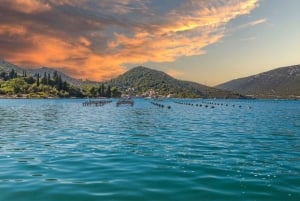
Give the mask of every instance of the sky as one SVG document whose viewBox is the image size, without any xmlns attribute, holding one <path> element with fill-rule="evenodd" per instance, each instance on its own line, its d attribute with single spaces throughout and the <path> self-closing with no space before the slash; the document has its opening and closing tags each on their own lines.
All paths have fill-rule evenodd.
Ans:
<svg viewBox="0 0 300 201">
<path fill-rule="evenodd" d="M 300 0 L 145 0 L 0 0 L 0 58 L 17 65 L 35 68 L 43 66 L 56 68 L 76 78 L 100 81 L 108 80 L 125 72 L 129 69 L 140 65 L 163 71 L 179 79 L 193 81 L 212 86 L 234 79 L 259 73 L 279 67 L 300 64 Z"/>
</svg>

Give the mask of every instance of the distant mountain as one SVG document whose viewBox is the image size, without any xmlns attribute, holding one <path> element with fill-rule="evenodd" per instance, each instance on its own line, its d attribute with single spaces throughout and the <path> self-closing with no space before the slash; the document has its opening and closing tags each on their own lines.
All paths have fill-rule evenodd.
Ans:
<svg viewBox="0 0 300 201">
<path fill-rule="evenodd" d="M 19 74 L 17 75 L 22 75 L 25 70 L 28 76 L 35 76 L 36 74 L 40 74 L 41 78 L 43 76 L 46 71 L 47 74 L 50 73 L 51 77 L 56 70 L 61 76 L 63 81 L 66 81 L 71 84 L 77 86 L 91 84 L 100 84 L 97 82 L 89 81 L 85 81 L 73 78 L 69 76 L 62 72 L 52 68 L 44 67 L 34 69 L 32 68 L 28 68 L 20 67 L 16 65 L 10 63 L 3 60 L 0 60 L 0 72 L 4 72 L 8 73 L 13 69 Z"/>
<path fill-rule="evenodd" d="M 294 66 L 284 67 L 273 70 L 255 75 L 243 78 L 237 79 L 215 86 L 220 89 L 233 91 L 239 93 L 246 95 L 251 95 L 258 98 L 300 98 L 300 65 L 296 65 Z"/>
<path fill-rule="evenodd" d="M 0 59 L 0 72 L 4 72 L 9 73 L 13 68 L 18 74 L 22 74 L 22 73 L 24 69 L 20 67 L 5 61 Z"/>
<path fill-rule="evenodd" d="M 200 84 L 194 82 L 184 81 L 178 80 L 170 76 L 163 72 L 151 69 L 144 67 L 140 66 L 132 69 L 123 74 L 107 83 L 112 86 L 116 86 L 122 91 L 130 89 L 134 89 L 133 94 L 141 94 L 146 92 L 152 89 L 160 95 L 166 95 L 171 94 L 175 97 L 187 97 L 210 98 L 245 98 L 238 94 L 210 87 Z"/>
</svg>

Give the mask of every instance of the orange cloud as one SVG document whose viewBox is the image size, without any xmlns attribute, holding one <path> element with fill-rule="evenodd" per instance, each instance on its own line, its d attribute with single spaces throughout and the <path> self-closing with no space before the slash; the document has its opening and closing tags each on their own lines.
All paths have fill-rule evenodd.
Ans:
<svg viewBox="0 0 300 201">
<path fill-rule="evenodd" d="M 160 26 L 154 26 L 154 30 L 149 31 L 145 31 L 141 29 L 137 29 L 133 36 L 127 36 L 123 34 L 116 34 L 112 41 L 108 42 L 108 47 L 115 50 L 120 57 L 122 58 L 126 56 L 127 63 L 141 63 L 150 61 L 161 62 L 170 62 L 175 60 L 181 56 L 190 56 L 204 54 L 203 48 L 211 44 L 218 42 L 224 35 L 224 26 L 226 23 L 240 15 L 248 14 L 251 10 L 255 8 L 257 0 L 245 1 L 244 3 L 233 1 L 229 4 L 224 3 L 224 6 L 208 9 L 200 9 L 204 2 L 195 2 L 184 4 L 178 9 L 170 12 L 165 16 L 165 20 L 167 23 Z M 187 10 L 190 12 L 187 16 L 185 12 Z"/>
<path fill-rule="evenodd" d="M 31 44 L 31 48 L 26 48 L 26 51 L 20 50 L 14 52 L 5 58 L 14 63 L 35 67 L 43 65 L 58 67 L 64 67 L 69 74 L 77 78 L 88 78 L 94 80 L 99 80 L 111 78 L 118 74 L 120 74 L 124 71 L 123 67 L 120 67 L 118 60 L 109 56 L 101 56 L 95 53 L 89 48 L 90 42 L 84 37 L 79 38 L 78 42 L 72 43 L 59 38 L 38 34 L 30 33 L 27 29 L 22 26 L 16 26 L 0 25 L 0 35 L 11 35 L 17 40 L 22 37 L 22 42 Z M 3 54 L 2 51 L 6 51 L 1 48 L 0 50 L 0 54 Z"/>
<path fill-rule="evenodd" d="M 14 25 L 4 24 L 0 24 L 0 35 L 7 35 L 11 36 L 16 35 L 25 35 L 23 34 L 27 33 L 27 31 L 25 27 L 20 25 Z"/>
<path fill-rule="evenodd" d="M 226 23 L 241 15 L 249 14 L 257 5 L 258 0 L 235 0 L 201 1 L 185 0 L 181 5 L 161 13 L 151 6 L 151 2 L 139 0 L 105 0 L 101 1 L 93 0 L 47 0 L 42 1 L 34 0 L 20 0 L 12 1 L 4 0 L 7 4 L 7 9 L 1 11 L 6 13 L 6 17 L 0 25 L 0 45 L 7 48 L 0 48 L 0 56 L 14 63 L 24 65 L 57 67 L 62 68 L 71 75 L 77 78 L 96 80 L 105 80 L 116 76 L 125 71 L 123 65 L 132 63 L 141 64 L 148 62 L 171 62 L 182 56 L 200 55 L 205 53 L 204 48 L 211 44 L 218 42 L 224 36 Z M 168 73 L 174 76 L 180 76 L 181 72 L 168 69 Z M 265 22 L 261 20 L 251 23 L 254 25 Z"/>
<path fill-rule="evenodd" d="M 79 40 L 82 45 L 86 46 L 90 46 L 91 44 L 91 43 L 88 39 L 84 37 L 80 37 Z"/>
<path fill-rule="evenodd" d="M 20 12 L 30 14 L 28 13 L 42 12 L 46 11 L 51 9 L 51 8 L 48 3 L 44 3 L 38 0 L 13 0 L 15 1 L 9 0 L 2 0 L 1 4 L 5 4 L 12 9 Z"/>
<path fill-rule="evenodd" d="M 118 60 L 105 56 L 103 57 L 95 53 L 89 49 L 85 43 L 82 44 L 81 40 L 76 44 L 69 43 L 59 38 L 51 37 L 37 34 L 37 35 L 26 36 L 28 41 L 34 45 L 30 50 L 25 51 L 15 52 L 12 56 L 6 59 L 15 63 L 23 64 L 31 66 L 39 66 L 45 64 L 48 66 L 60 67 L 64 67 L 68 73 L 72 76 L 77 78 L 90 79 L 99 81 L 108 79 L 124 72 L 124 70 L 119 64 Z"/>
</svg>

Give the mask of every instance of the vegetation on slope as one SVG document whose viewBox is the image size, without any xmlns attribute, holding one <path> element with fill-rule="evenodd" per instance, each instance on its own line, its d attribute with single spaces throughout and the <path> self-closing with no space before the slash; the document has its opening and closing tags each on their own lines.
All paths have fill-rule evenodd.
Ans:
<svg viewBox="0 0 300 201">
<path fill-rule="evenodd" d="M 9 97 L 37 98 L 60 97 L 119 97 L 121 94 L 116 87 L 105 86 L 104 84 L 99 85 L 99 87 L 95 86 L 85 86 L 82 88 L 77 87 L 70 84 L 66 81 L 63 81 L 60 74 L 55 71 L 52 76 L 48 73 L 45 72 L 42 78 L 39 73 L 34 76 L 27 76 L 26 70 L 22 72 L 22 76 L 18 75 L 16 71 L 13 69 L 8 73 L 4 72 L 0 72 L 0 96 Z"/>
<path fill-rule="evenodd" d="M 137 67 L 130 70 L 117 78 L 105 83 L 93 82 L 94 83 L 83 82 L 70 77 L 64 74 L 49 68 L 29 69 L 21 68 L 0 59 L 0 95 L 5 96 L 36 97 L 117 97 L 121 96 L 121 90 L 124 94 L 135 95 L 141 95 L 148 96 L 150 91 L 155 92 L 155 96 L 167 96 L 183 98 L 245 98 L 237 93 L 233 93 L 192 82 L 178 80 L 173 78 L 165 73 L 147 68 L 143 67 Z"/>
<path fill-rule="evenodd" d="M 297 66 L 293 66 L 280 68 L 259 74 L 251 76 L 230 81 L 217 86 L 217 88 L 228 90 L 235 91 L 242 94 L 249 95 L 260 98 L 300 98 L 300 65 L 295 65 Z"/>
<path fill-rule="evenodd" d="M 131 89 L 133 94 L 142 94 L 146 92 L 150 89 L 154 90 L 159 95 L 166 96 L 170 94 L 174 97 L 187 98 L 243 98 L 238 94 L 236 94 L 226 91 L 210 87 L 193 82 L 183 81 L 175 79 L 163 72 L 139 66 L 128 71 L 122 75 L 108 82 L 108 84 L 116 86 L 123 91 Z"/>
</svg>

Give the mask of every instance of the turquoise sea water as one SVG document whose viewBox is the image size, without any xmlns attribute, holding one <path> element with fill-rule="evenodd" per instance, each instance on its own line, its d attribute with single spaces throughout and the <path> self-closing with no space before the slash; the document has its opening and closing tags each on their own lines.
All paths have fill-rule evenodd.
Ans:
<svg viewBox="0 0 300 201">
<path fill-rule="evenodd" d="M 118 200 L 126 201 L 149 200 L 153 201 L 168 200 L 172 201 L 227 200 L 261 200 L 300 201 L 300 101 L 242 100 L 170 100 L 158 102 L 166 106 L 170 104 L 171 109 L 157 107 L 145 100 L 136 99 L 134 107 L 126 106 L 116 107 L 115 101 L 102 107 L 82 107 L 83 100 L 58 100 L 0 100 L 0 201 L 69 201 Z M 215 108 L 195 106 L 197 104 L 206 104 L 213 101 Z M 193 104 L 193 106 L 177 104 L 173 101 L 178 101 Z"/>
</svg>

